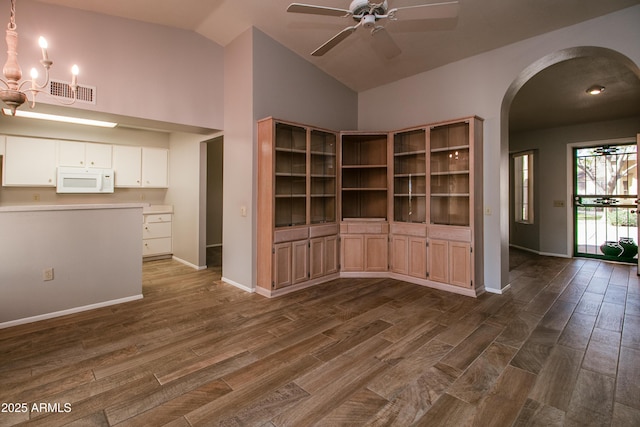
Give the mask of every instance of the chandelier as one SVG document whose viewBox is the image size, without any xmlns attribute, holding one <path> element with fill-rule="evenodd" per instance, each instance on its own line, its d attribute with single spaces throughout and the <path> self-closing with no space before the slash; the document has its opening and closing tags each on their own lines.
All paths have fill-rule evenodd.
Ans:
<svg viewBox="0 0 640 427">
<path fill-rule="evenodd" d="M 38 84 L 38 71 L 34 68 L 31 69 L 29 80 L 22 80 L 22 71 L 18 62 L 17 57 L 18 34 L 16 30 L 17 26 L 15 22 L 15 0 L 11 0 L 11 7 L 10 20 L 7 26 L 6 34 L 7 52 L 7 60 L 3 68 L 4 79 L 0 79 L 5 88 L 0 89 L 0 98 L 9 108 L 12 116 L 16 115 L 16 109 L 26 102 L 33 108 L 35 107 L 35 99 L 38 93 L 43 92 L 49 83 L 49 70 L 53 63 L 48 57 L 47 50 L 47 41 L 42 37 L 39 38 L 39 44 L 41 49 L 42 55 L 40 62 L 45 71 L 44 81 Z M 72 104 L 76 101 L 78 85 L 77 84 L 77 77 L 79 70 L 77 65 L 73 65 L 72 70 L 72 81 L 70 85 L 71 93 L 72 97 L 68 100 L 64 101 L 56 99 L 59 103 L 66 105 Z"/>
</svg>

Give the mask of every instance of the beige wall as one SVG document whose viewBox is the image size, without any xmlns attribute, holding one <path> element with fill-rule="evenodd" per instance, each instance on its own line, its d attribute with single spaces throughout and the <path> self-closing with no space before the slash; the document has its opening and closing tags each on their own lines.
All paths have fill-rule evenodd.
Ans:
<svg viewBox="0 0 640 427">
<path fill-rule="evenodd" d="M 579 46 L 599 46 L 612 49 L 628 57 L 636 64 L 640 64 L 640 25 L 640 6 L 635 6 L 618 12 L 545 34 L 475 56 L 371 90 L 360 93 L 358 111 L 359 128 L 363 130 L 385 128 L 393 129 L 476 114 L 484 118 L 484 206 L 493 213 L 484 217 L 484 245 L 485 263 L 492 268 L 485 268 L 485 285 L 488 291 L 500 292 L 508 283 L 508 185 L 508 125 L 503 122 L 503 101 L 510 88 L 519 81 L 526 81 L 527 74 L 539 71 L 541 59 L 561 50 Z"/>
</svg>

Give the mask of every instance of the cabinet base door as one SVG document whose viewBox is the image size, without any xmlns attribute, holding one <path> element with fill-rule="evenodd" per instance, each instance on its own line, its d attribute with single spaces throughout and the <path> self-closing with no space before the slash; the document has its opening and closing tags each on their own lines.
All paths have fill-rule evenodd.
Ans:
<svg viewBox="0 0 640 427">
<path fill-rule="evenodd" d="M 365 271 L 388 271 L 388 240 L 387 235 L 365 235 Z"/>
<path fill-rule="evenodd" d="M 411 276 L 425 279 L 427 271 L 427 254 L 426 239 L 422 238 L 410 237 L 408 243 L 409 253 L 408 274 Z"/>
<path fill-rule="evenodd" d="M 463 287 L 471 287 L 470 272 L 470 246 L 468 243 L 456 242 L 449 242 L 450 284 Z"/>
<path fill-rule="evenodd" d="M 325 246 L 324 248 L 325 252 L 324 262 L 325 270 L 325 274 L 330 274 L 337 273 L 339 269 L 338 264 L 338 236 L 330 236 L 325 238 Z"/>
<path fill-rule="evenodd" d="M 310 239 L 310 261 L 309 265 L 310 273 L 310 278 L 312 279 L 320 277 L 325 274 L 325 239 L 323 238 Z"/>
<path fill-rule="evenodd" d="M 308 256 L 308 248 L 309 242 L 305 240 L 305 241 L 292 242 L 292 276 L 293 284 L 299 283 L 309 279 Z"/>
<path fill-rule="evenodd" d="M 353 236 L 351 235 L 344 235 L 342 238 L 342 248 L 341 252 L 342 256 L 342 271 L 364 271 L 364 239 L 362 235 Z"/>
<path fill-rule="evenodd" d="M 449 259 L 448 241 L 431 239 L 429 243 L 429 279 L 439 282 L 445 283 L 449 282 Z"/>
<path fill-rule="evenodd" d="M 409 254 L 408 256 L 407 236 L 402 236 L 394 235 L 391 239 L 391 270 L 396 273 L 401 274 L 408 274 L 408 262 Z"/>
<path fill-rule="evenodd" d="M 279 289 L 293 284 L 291 275 L 292 269 L 291 270 L 292 262 L 292 247 L 291 243 L 285 243 L 281 244 L 275 245 L 274 250 L 275 254 L 273 260 L 274 264 L 273 273 L 274 274 L 272 287 L 275 289 Z"/>
</svg>

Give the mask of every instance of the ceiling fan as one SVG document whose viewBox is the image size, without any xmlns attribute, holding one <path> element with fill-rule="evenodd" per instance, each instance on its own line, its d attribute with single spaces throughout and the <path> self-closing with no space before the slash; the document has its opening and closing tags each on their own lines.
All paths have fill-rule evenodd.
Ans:
<svg viewBox="0 0 640 427">
<path fill-rule="evenodd" d="M 458 1 L 453 1 L 424 4 L 412 6 L 389 8 L 387 0 L 382 1 L 378 3 L 366 0 L 352 0 L 348 10 L 344 9 L 298 3 L 293 3 L 288 6 L 287 12 L 350 18 L 356 21 L 355 25 L 347 27 L 310 54 L 314 56 L 322 56 L 344 40 L 361 26 L 370 30 L 378 47 L 385 57 L 390 59 L 400 54 L 401 50 L 386 30 L 378 21 L 387 19 L 392 21 L 401 19 L 416 20 L 455 18 L 458 14 L 459 6 Z"/>
</svg>

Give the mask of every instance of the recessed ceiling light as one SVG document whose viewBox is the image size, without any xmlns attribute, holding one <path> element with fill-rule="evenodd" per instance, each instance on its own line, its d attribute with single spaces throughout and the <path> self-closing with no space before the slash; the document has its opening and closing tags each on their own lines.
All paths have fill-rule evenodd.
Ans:
<svg viewBox="0 0 640 427">
<path fill-rule="evenodd" d="M 591 95 L 597 95 L 602 93 L 605 89 L 605 87 L 600 85 L 593 85 L 587 89 L 586 92 Z"/>
<path fill-rule="evenodd" d="M 32 118 L 46 120 L 85 125 L 113 128 L 113 127 L 117 126 L 117 123 L 71 117 L 31 112 L 33 111 L 15 110 L 15 116 L 20 117 Z M 9 109 L 3 109 L 2 112 L 5 115 L 13 115 Z"/>
</svg>

